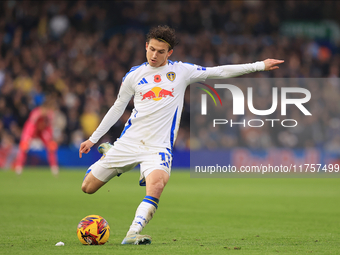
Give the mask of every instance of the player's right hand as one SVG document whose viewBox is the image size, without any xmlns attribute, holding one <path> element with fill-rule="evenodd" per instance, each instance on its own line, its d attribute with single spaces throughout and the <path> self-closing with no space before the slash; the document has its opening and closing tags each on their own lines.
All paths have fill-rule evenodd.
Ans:
<svg viewBox="0 0 340 255">
<path fill-rule="evenodd" d="M 82 158 L 82 154 L 84 153 L 86 154 L 90 151 L 91 147 L 95 144 L 93 143 L 89 140 L 84 141 L 83 143 L 81 143 L 79 151 L 79 157 Z"/>
</svg>

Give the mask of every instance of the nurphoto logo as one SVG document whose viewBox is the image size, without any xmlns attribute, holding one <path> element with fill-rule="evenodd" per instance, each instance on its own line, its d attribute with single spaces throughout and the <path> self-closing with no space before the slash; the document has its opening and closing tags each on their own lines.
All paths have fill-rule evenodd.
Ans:
<svg viewBox="0 0 340 255">
<path fill-rule="evenodd" d="M 311 94 L 308 89 L 296 87 L 282 87 L 280 90 L 281 98 L 281 116 L 287 116 L 287 105 L 295 105 L 305 116 L 312 116 L 311 112 L 304 106 L 311 98 Z M 233 103 L 232 109 L 233 115 L 245 115 L 245 97 L 243 91 L 237 86 L 229 84 L 215 84 L 214 88 L 208 84 L 199 83 L 211 89 L 220 101 L 222 107 L 222 101 L 219 95 L 215 89 L 227 89 L 231 92 Z M 266 122 L 271 123 L 271 127 L 275 127 L 275 122 L 280 122 L 283 127 L 294 127 L 298 125 L 297 119 L 282 119 L 284 120 L 276 119 L 251 119 L 247 121 L 245 119 L 239 123 L 232 120 L 222 119 L 213 119 L 213 128 L 217 125 L 224 125 L 230 122 L 230 126 L 237 125 L 242 125 L 245 127 L 247 123 L 249 127 L 262 127 Z M 269 109 L 263 110 L 255 109 L 253 101 L 253 87 L 247 87 L 247 105 L 250 112 L 258 116 L 267 116 L 272 114 L 277 110 L 278 104 L 278 87 L 272 87 L 272 104 Z M 201 94 L 201 115 L 207 115 L 207 94 Z M 287 95 L 292 93 L 305 95 L 303 98 L 287 98 Z M 208 90 L 198 87 L 200 89 L 210 95 L 216 105 L 217 105 L 216 101 L 212 94 Z"/>
</svg>

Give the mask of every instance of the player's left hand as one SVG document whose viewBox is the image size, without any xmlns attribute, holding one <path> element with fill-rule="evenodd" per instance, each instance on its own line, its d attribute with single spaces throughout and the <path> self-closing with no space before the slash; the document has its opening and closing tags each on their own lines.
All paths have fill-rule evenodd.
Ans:
<svg viewBox="0 0 340 255">
<path fill-rule="evenodd" d="M 82 153 L 88 154 L 87 153 L 89 152 L 91 148 L 94 144 L 95 143 L 93 143 L 89 140 L 84 141 L 83 143 L 81 143 L 79 151 L 79 157 L 82 158 Z"/>
<path fill-rule="evenodd" d="M 263 61 L 265 65 L 265 71 L 274 70 L 279 68 L 280 67 L 276 66 L 284 62 L 284 60 L 271 59 L 267 59 Z"/>
</svg>

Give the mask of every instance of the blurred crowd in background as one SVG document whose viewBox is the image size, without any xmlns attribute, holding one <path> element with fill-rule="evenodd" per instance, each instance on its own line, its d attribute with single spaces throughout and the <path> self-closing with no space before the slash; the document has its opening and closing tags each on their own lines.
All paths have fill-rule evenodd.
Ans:
<svg viewBox="0 0 340 255">
<path fill-rule="evenodd" d="M 0 138 L 2 149 L 19 144 L 21 130 L 31 110 L 42 103 L 47 94 L 52 95 L 58 99 L 59 105 L 54 125 L 56 141 L 59 145 L 78 147 L 80 143 L 91 135 L 107 111 L 114 103 L 123 77 L 131 67 L 145 63 L 145 36 L 151 26 L 166 24 L 176 29 L 180 43 L 174 50 L 171 60 L 194 63 L 203 66 L 210 66 L 248 63 L 269 58 L 284 59 L 285 63 L 281 65 L 279 70 L 250 74 L 244 77 L 298 78 L 296 77 L 339 78 L 340 46 L 335 34 L 332 38 L 320 39 L 282 35 L 282 22 L 293 20 L 317 22 L 328 20 L 339 24 L 340 2 L 304 1 L 102 1 L 0 1 Z M 324 118 L 321 123 L 316 117 L 307 125 L 313 126 L 314 132 L 322 132 L 323 142 L 340 151 L 340 105 L 339 86 L 334 84 L 332 92 L 327 92 L 332 99 L 328 105 L 329 112 L 323 112 Z M 285 134 L 266 130 L 270 133 L 257 134 L 261 141 L 254 147 L 266 148 L 272 146 L 297 148 L 320 145 L 320 137 L 312 134 L 307 140 L 299 141 L 299 135 L 295 135 L 296 142 L 287 142 L 292 135 L 287 130 Z M 188 149 L 190 137 L 190 96 L 187 90 L 181 125 L 176 144 L 175 149 Z M 133 106 L 132 100 L 122 117 L 101 140 L 114 142 L 120 134 Z M 239 135 L 231 142 L 225 143 L 225 147 L 244 146 L 254 146 L 253 141 Z M 276 136 L 269 144 L 264 142 L 267 136 Z M 326 93 L 321 85 L 320 90 L 311 93 Z M 334 132 L 328 133 L 331 128 Z"/>
</svg>

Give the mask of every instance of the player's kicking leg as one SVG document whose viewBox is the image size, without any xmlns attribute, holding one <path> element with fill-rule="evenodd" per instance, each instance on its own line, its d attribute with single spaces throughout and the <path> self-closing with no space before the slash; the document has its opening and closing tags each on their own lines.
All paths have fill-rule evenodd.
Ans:
<svg viewBox="0 0 340 255">
<path fill-rule="evenodd" d="M 91 194 L 95 193 L 98 189 L 102 187 L 106 182 L 101 181 L 94 176 L 93 175 L 91 171 L 93 170 L 90 167 L 88 171 L 87 171 L 82 184 L 82 190 L 84 193 Z M 93 164 L 92 166 L 94 166 Z"/>
<path fill-rule="evenodd" d="M 88 194 L 92 194 L 94 193 L 111 179 L 116 176 L 120 176 L 118 175 L 122 174 L 118 172 L 118 169 L 106 168 L 99 165 L 98 161 L 92 165 L 87 171 L 84 178 L 82 185 L 82 191 Z"/>
<path fill-rule="evenodd" d="M 100 144 L 97 149 L 99 153 L 103 154 L 103 155 L 107 153 L 108 151 L 113 145 L 108 142 L 107 142 Z"/>
<path fill-rule="evenodd" d="M 118 171 L 117 170 L 109 169 L 103 167 L 99 165 L 97 160 L 97 162 L 90 166 L 85 175 L 82 185 L 82 190 L 84 193 L 91 194 L 95 193 L 98 189 L 102 187 L 106 182 L 117 175 L 118 175 Z M 98 151 L 102 154 L 106 154 L 108 150 L 112 147 L 112 145 L 108 143 L 103 143 L 98 147 Z"/>
<path fill-rule="evenodd" d="M 150 236 L 146 235 L 140 235 L 141 231 L 152 218 L 158 207 L 159 199 L 163 191 L 163 190 L 169 179 L 169 174 L 162 170 L 153 170 L 146 178 L 146 195 L 145 197 L 137 209 L 134 219 L 126 236 L 122 242 L 122 244 L 131 244 L 140 245 L 151 244 L 152 240 Z"/>
</svg>

